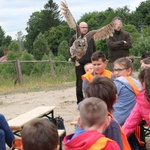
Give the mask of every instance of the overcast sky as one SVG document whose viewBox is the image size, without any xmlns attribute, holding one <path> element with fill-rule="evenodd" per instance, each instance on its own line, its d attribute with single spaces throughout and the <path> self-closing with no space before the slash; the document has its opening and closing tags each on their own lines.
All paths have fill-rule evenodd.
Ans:
<svg viewBox="0 0 150 150">
<path fill-rule="evenodd" d="M 27 27 L 27 23 L 29 19 L 33 12 L 42 10 L 44 7 L 44 5 L 49 1 L 47 0 L 0 0 L 0 25 L 5 32 L 5 35 L 11 35 L 14 40 L 16 37 L 17 32 L 22 31 L 24 35 L 25 34 L 26 34 L 25 28 Z M 133 11 L 137 7 L 138 7 L 141 2 L 146 1 L 144 0 L 97 0 L 66 0 L 70 10 L 77 21 L 78 20 L 79 20 L 82 15 L 93 11 L 104 11 L 109 7 L 115 9 L 120 7 L 121 8 L 127 5 L 129 8 L 129 9 Z M 53 0 L 59 5 L 60 5 L 60 0 Z"/>
</svg>

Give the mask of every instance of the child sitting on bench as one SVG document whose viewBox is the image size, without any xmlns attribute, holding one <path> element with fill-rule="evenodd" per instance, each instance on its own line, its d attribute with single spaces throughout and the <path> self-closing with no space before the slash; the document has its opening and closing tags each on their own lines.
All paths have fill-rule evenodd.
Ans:
<svg viewBox="0 0 150 150">
<path fill-rule="evenodd" d="M 107 138 L 102 134 L 108 125 L 109 123 L 108 113 L 106 103 L 100 99 L 99 98 L 91 97 L 92 98 L 88 98 L 84 99 L 80 105 L 79 111 L 80 109 L 80 115 L 78 119 L 78 123 L 80 127 L 83 127 L 83 130 L 77 131 L 73 134 L 66 136 L 63 142 L 64 142 L 64 144 L 65 150 L 90 150 L 94 149 L 113 150 L 120 150 L 120 148 L 116 142 L 108 138 Z"/>
<path fill-rule="evenodd" d="M 59 150 L 59 138 L 57 128 L 54 124 L 47 119 L 45 118 L 36 118 L 38 119 L 34 119 L 28 123 L 24 126 L 21 132 L 22 140 L 22 145 L 23 149 L 21 150 Z"/>
</svg>

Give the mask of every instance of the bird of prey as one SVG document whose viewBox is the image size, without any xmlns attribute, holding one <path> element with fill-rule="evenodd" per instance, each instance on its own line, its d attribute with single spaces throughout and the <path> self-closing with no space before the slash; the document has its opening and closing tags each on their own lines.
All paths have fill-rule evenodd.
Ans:
<svg viewBox="0 0 150 150">
<path fill-rule="evenodd" d="M 81 39 L 81 34 L 79 26 L 75 20 L 73 16 L 68 7 L 67 3 L 63 1 L 61 1 L 61 11 L 67 22 L 70 28 L 76 30 L 76 40 L 75 40 L 70 48 L 70 50 L 71 58 L 75 58 L 77 60 L 81 59 L 82 57 L 86 52 L 88 45 L 88 43 L 93 36 L 95 41 L 96 40 L 97 40 L 109 38 L 109 36 L 113 36 L 113 35 L 115 24 L 112 22 L 109 24 L 103 27 L 96 30 L 93 30 L 89 32 L 84 36 Z"/>
</svg>

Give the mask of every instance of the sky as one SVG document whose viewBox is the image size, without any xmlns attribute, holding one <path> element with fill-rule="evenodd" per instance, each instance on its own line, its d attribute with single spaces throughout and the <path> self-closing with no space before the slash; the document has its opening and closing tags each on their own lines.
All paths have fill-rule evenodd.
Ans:
<svg viewBox="0 0 150 150">
<path fill-rule="evenodd" d="M 44 5 L 49 1 L 47 0 L 0 0 L 0 25 L 5 32 L 5 36 L 9 35 L 10 36 L 14 39 L 16 38 L 17 31 L 18 32 L 22 31 L 25 36 L 27 34 L 25 30 L 26 26 L 27 28 L 27 23 L 29 20 L 32 13 L 44 9 Z M 66 0 L 67 4 L 75 19 L 78 21 L 83 14 L 95 11 L 104 11 L 110 7 L 114 9 L 119 8 L 123 8 L 124 6 L 128 6 L 128 8 L 132 11 L 133 11 L 138 7 L 141 2 L 146 1 L 144 0 L 97 0 L 71 0 Z M 53 0 L 53 2 L 57 3 L 60 7 L 60 0 Z"/>
</svg>

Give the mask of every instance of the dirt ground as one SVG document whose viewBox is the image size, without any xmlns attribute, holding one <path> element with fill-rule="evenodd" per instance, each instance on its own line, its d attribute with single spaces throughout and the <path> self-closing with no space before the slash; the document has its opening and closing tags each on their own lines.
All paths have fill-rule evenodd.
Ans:
<svg viewBox="0 0 150 150">
<path fill-rule="evenodd" d="M 75 121 L 77 119 L 78 113 L 76 101 L 75 88 L 76 87 L 68 87 L 70 88 L 65 88 L 60 90 L 50 91 L 46 91 L 32 92 L 16 94 L 0 95 L 0 113 L 3 113 L 5 116 L 7 120 L 11 119 L 17 116 L 33 109 L 39 106 L 56 106 L 54 111 L 54 115 L 55 117 L 59 115 L 64 118 L 65 127 L 66 127 L 67 134 L 74 132 L 74 126 L 71 126 L 70 123 L 71 121 Z M 147 138 L 147 144 L 148 150 L 150 150 L 150 138 Z"/>
<path fill-rule="evenodd" d="M 74 126 L 72 126 L 71 127 L 70 122 L 76 120 L 77 116 L 78 116 L 78 112 L 77 108 L 75 91 L 75 87 L 71 87 L 69 88 L 64 88 L 64 90 L 63 91 L 61 87 L 61 90 L 49 91 L 45 91 L 33 92 L 16 94 L 2 95 L 0 95 L 0 103 L 1 101 L 0 108 L 0 112 L 4 114 L 7 120 L 11 119 L 17 116 L 33 109 L 39 106 L 56 106 L 54 111 L 54 115 L 55 117 L 59 115 L 64 118 L 65 127 L 66 127 L 67 134 L 73 132 L 74 130 Z"/>
</svg>

